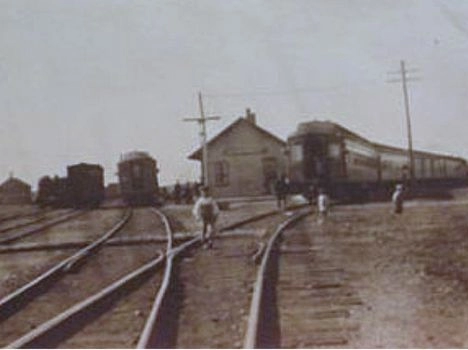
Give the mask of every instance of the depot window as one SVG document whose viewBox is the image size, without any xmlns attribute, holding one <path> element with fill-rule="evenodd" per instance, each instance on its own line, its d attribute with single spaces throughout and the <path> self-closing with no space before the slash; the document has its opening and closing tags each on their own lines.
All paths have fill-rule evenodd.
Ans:
<svg viewBox="0 0 468 350">
<path fill-rule="evenodd" d="M 217 161 L 219 162 L 214 162 L 213 167 L 214 165 L 214 177 L 215 185 L 219 187 L 220 186 L 225 186 L 229 185 L 229 166 L 228 162 L 224 161 Z"/>
</svg>

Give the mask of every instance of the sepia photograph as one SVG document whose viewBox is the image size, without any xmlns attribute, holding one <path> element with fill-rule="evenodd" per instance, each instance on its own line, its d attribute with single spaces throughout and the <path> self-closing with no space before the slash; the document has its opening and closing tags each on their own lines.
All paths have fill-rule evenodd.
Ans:
<svg viewBox="0 0 468 350">
<path fill-rule="evenodd" d="M 106 349 L 151 348 L 191 349 L 318 348 L 468 348 L 468 0 L 0 0 L 0 347 L 11 349 L 25 348 Z"/>
</svg>

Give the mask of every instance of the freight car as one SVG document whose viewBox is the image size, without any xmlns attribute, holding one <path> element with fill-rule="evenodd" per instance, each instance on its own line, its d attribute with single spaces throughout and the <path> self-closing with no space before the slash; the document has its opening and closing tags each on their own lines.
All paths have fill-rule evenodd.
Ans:
<svg viewBox="0 0 468 350">
<path fill-rule="evenodd" d="M 67 167 L 67 177 L 60 177 L 56 176 L 52 178 L 46 176 L 40 179 L 38 186 L 38 193 L 36 203 L 42 206 L 63 207 L 85 208 L 90 207 L 97 207 L 104 198 L 104 180 L 103 169 L 100 165 L 81 163 Z"/>
<path fill-rule="evenodd" d="M 69 201 L 67 191 L 67 178 L 55 176 L 55 177 L 44 176 L 39 180 L 38 187 L 38 191 L 35 203 L 42 207 L 51 207 L 60 208 L 69 206 Z"/>
<path fill-rule="evenodd" d="M 67 167 L 68 195 L 71 206 L 78 207 L 98 207 L 104 198 L 104 173 L 103 169 L 100 165 L 81 163 Z"/>
<path fill-rule="evenodd" d="M 410 176 L 408 151 L 403 149 L 374 143 L 339 125 L 331 122 L 314 121 L 299 124 L 296 132 L 288 138 L 289 162 L 291 188 L 296 192 L 310 193 L 312 188 L 325 188 L 332 196 L 340 198 L 358 198 L 367 197 L 371 194 L 387 193 L 398 181 L 409 185 Z M 420 151 L 413 151 L 414 163 L 414 185 L 422 186 L 445 186 L 466 185 L 468 177 L 468 168 L 466 160 L 461 158 Z"/>
<path fill-rule="evenodd" d="M 158 186 L 157 174 L 158 172 L 156 161 L 145 152 L 135 151 L 122 155 L 118 165 L 118 172 L 121 196 L 128 205 L 136 206 L 141 205 L 152 205 L 157 204 Z"/>
</svg>

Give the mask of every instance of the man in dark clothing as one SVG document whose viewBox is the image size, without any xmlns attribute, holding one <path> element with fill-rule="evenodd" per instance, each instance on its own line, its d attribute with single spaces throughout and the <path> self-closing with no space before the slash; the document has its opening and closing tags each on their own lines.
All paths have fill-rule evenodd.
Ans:
<svg viewBox="0 0 468 350">
<path fill-rule="evenodd" d="M 173 194 L 175 203 L 178 204 L 180 203 L 181 193 L 181 186 L 179 182 L 177 181 L 174 187 L 174 189 Z"/>
<path fill-rule="evenodd" d="M 275 191 L 277 202 L 278 209 L 283 210 L 285 209 L 286 205 L 286 199 L 288 191 L 288 186 L 289 188 L 285 175 L 282 175 L 275 183 Z"/>
</svg>

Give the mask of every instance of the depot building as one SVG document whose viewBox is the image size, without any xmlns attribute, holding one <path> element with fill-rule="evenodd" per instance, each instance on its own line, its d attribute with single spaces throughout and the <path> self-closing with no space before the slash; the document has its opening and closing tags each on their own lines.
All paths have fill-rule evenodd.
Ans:
<svg viewBox="0 0 468 350">
<path fill-rule="evenodd" d="M 212 195 L 216 197 L 259 196 L 273 193 L 274 182 L 280 176 L 286 172 L 286 163 L 285 150 L 286 144 L 283 140 L 257 125 L 256 120 L 256 115 L 247 108 L 245 117 L 239 118 L 207 142 L 208 176 L 208 184 Z M 199 161 L 202 169 L 202 150 L 200 147 L 187 158 Z"/>
</svg>

